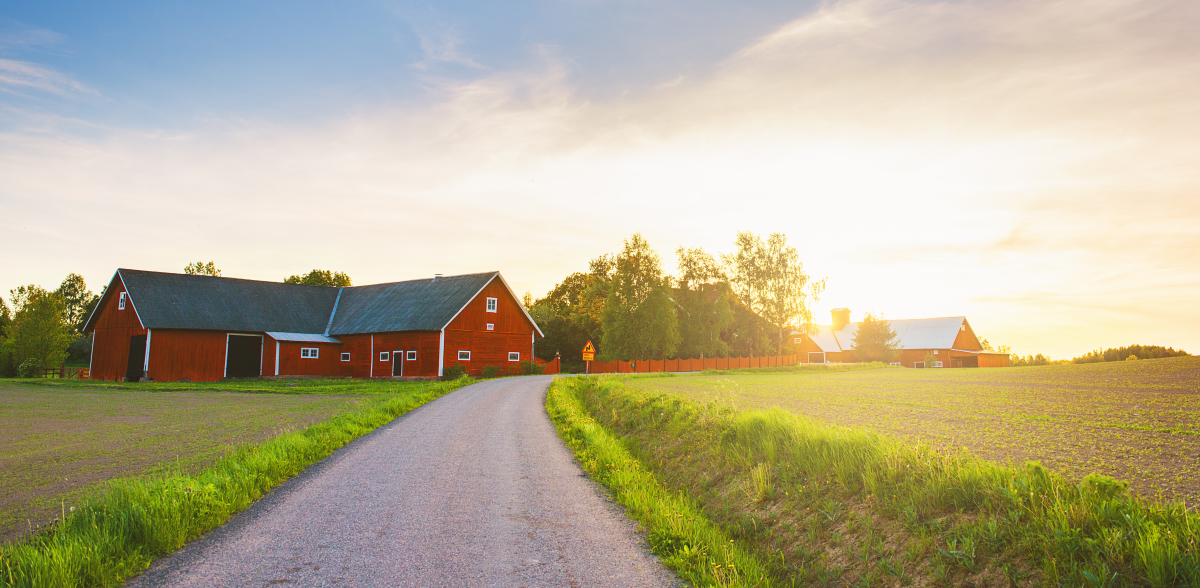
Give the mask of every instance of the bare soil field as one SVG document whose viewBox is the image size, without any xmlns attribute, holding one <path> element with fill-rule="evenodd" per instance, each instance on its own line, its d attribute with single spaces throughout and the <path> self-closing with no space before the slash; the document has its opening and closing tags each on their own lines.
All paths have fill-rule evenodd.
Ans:
<svg viewBox="0 0 1200 588">
<path fill-rule="evenodd" d="M 170 470 L 197 471 L 239 444 L 260 441 L 290 430 L 300 429 L 350 409 L 362 396 L 246 393 L 213 390 L 195 391 L 134 390 L 83 385 L 71 386 L 25 385 L 0 381 L 0 543 L 7 543 L 51 523 L 107 480 Z"/>
<path fill-rule="evenodd" d="M 1091 364 L 1011 368 L 926 370 L 898 368 L 820 373 L 812 370 L 758 374 L 710 372 L 694 376 L 660 376 L 628 378 L 627 386 L 681 394 L 695 399 L 731 402 L 739 408 L 780 408 L 839 425 L 867 428 L 949 451 L 965 451 L 991 461 L 1017 463 L 1033 459 L 1073 479 L 1094 472 L 1129 481 L 1133 490 L 1142 495 L 1185 500 L 1192 509 L 1200 503 L 1200 357 Z"/>
</svg>

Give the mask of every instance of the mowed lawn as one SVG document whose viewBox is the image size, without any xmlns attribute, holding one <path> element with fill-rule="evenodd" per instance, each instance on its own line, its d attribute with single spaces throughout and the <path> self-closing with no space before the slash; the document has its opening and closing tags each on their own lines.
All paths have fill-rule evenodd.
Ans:
<svg viewBox="0 0 1200 588">
<path fill-rule="evenodd" d="M 177 469 L 195 473 L 239 444 L 261 441 L 287 431 L 301 429 L 352 408 L 370 394 L 394 388 L 349 383 L 299 383 L 255 382 L 209 385 L 215 389 L 187 390 L 182 385 L 128 384 L 121 386 L 109 384 L 32 385 L 0 380 L 0 544 L 14 540 L 48 524 L 110 479 Z"/>
<path fill-rule="evenodd" d="M 931 370 L 888 368 L 854 371 L 810 370 L 756 374 L 709 372 L 703 375 L 629 378 L 627 386 L 681 394 L 694 399 L 729 401 L 739 408 L 780 408 L 839 425 L 864 428 L 936 446 L 947 451 L 967 451 L 983 459 L 1019 464 L 1032 459 L 1075 479 L 1094 472 L 1129 481 L 1133 490 L 1141 495 L 1183 499 L 1193 508 L 1200 503 L 1200 357 L 1091 364 L 1011 368 Z"/>
</svg>

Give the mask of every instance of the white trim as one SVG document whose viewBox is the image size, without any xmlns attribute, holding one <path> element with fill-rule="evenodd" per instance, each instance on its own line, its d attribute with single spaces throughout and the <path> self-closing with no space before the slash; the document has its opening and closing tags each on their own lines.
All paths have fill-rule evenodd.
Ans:
<svg viewBox="0 0 1200 588">
<path fill-rule="evenodd" d="M 223 377 L 227 377 L 228 357 L 228 348 L 230 336 L 260 337 L 260 377 L 262 373 L 262 346 L 265 342 L 264 335 L 251 333 L 237 332 L 226 332 L 226 339 L 225 360 L 223 370 Z"/>
<path fill-rule="evenodd" d="M 489 331 L 494 331 L 494 323 L 486 323 L 486 330 Z"/>
<path fill-rule="evenodd" d="M 370 337 L 370 341 L 371 353 L 369 363 L 369 377 L 373 378 L 373 367 L 375 362 L 374 359 L 375 358 L 374 351 L 374 336 L 373 333 Z"/>
<path fill-rule="evenodd" d="M 260 337 L 260 372 L 259 377 L 263 376 L 264 369 L 265 355 L 265 337 Z"/>
<path fill-rule="evenodd" d="M 340 300 L 344 287 L 339 287 L 339 291 L 329 318 L 324 333 L 325 336 L 329 336 L 330 330 L 337 311 Z"/>
<path fill-rule="evenodd" d="M 223 378 L 227 376 L 228 352 L 228 348 L 229 340 L 230 333 L 227 332 L 225 355 L 223 367 Z"/>
<path fill-rule="evenodd" d="M 112 290 L 112 285 L 119 276 L 119 270 L 114 273 L 103 295 L 89 316 L 83 327 L 82 331 L 87 332 L 93 320 L 100 309 L 105 299 Z M 124 288 L 123 279 L 122 281 L 122 288 Z M 89 364 L 89 371 L 91 369 Z"/>
<path fill-rule="evenodd" d="M 340 361 L 344 362 L 348 362 L 351 361 L 351 356 L 350 352 L 341 352 L 340 355 Z"/>
<path fill-rule="evenodd" d="M 93 330 L 92 335 L 91 349 L 89 356 L 89 380 L 92 379 L 91 372 L 92 372 L 94 357 L 94 349 L 96 334 Z"/>
<path fill-rule="evenodd" d="M 513 352 L 508 352 L 508 361 L 513 362 L 511 361 L 515 361 L 519 362 L 520 360 L 520 352 L 519 352 L 511 351 Z M 513 358 L 514 353 L 517 356 L 514 360 L 514 356 Z"/>
<path fill-rule="evenodd" d="M 127 297 L 127 291 L 121 291 L 118 296 L 118 310 L 125 310 L 126 303 Z"/>
<path fill-rule="evenodd" d="M 274 375 L 278 376 L 280 372 L 280 342 L 276 339 L 275 360 L 275 373 Z"/>
<path fill-rule="evenodd" d="M 936 368 L 942 368 L 943 366 L 943 362 L 939 360 L 934 362 L 935 365 L 933 366 Z"/>
<path fill-rule="evenodd" d="M 392 376 L 395 377 L 395 366 L 397 354 L 400 354 L 400 373 L 399 377 L 404 377 L 404 350 L 397 351 L 393 350 L 391 354 L 392 362 Z"/>
<path fill-rule="evenodd" d="M 438 360 L 438 376 L 441 377 L 444 375 L 444 359 L 445 329 L 444 326 L 440 333 Z"/>
<path fill-rule="evenodd" d="M 485 312 L 492 313 L 498 313 L 498 297 L 485 297 Z"/>
<path fill-rule="evenodd" d="M 122 287 L 127 295 L 126 297 L 129 304 L 132 305 L 136 316 L 138 318 L 140 327 L 144 329 L 146 327 L 144 323 L 140 317 L 140 313 L 136 310 L 136 304 L 133 302 L 132 297 L 128 290 L 127 285 L 125 285 L 122 277 L 121 281 Z M 120 269 L 117 272 L 118 277 L 120 274 Z M 99 304 L 96 306 L 99 307 Z"/>
<path fill-rule="evenodd" d="M 457 361 L 471 361 L 471 356 L 470 358 L 471 350 L 458 350 Z M 466 355 L 465 359 L 463 356 L 464 352 Z"/>
<path fill-rule="evenodd" d="M 498 270 L 468 301 L 442 328 L 443 330 L 451 324 L 471 302 L 476 299 L 491 282 L 498 278 L 505 287 L 532 326 L 538 335 L 544 337 L 544 334 L 521 303 L 519 298 L 508 284 Z"/>
<path fill-rule="evenodd" d="M 405 361 L 417 361 L 418 357 L 417 356 L 417 350 L 408 350 L 406 352 Z"/>
<path fill-rule="evenodd" d="M 148 364 L 149 360 L 152 331 L 151 329 L 147 329 L 147 338 L 144 356 L 143 373 L 143 378 L 147 377 L 146 374 L 148 371 Z"/>
<path fill-rule="evenodd" d="M 390 362 L 390 356 L 391 358 L 390 352 L 386 351 L 380 351 L 379 354 L 379 362 L 383 363 L 384 362 Z"/>
<path fill-rule="evenodd" d="M 301 359 L 319 359 L 319 347 L 301 347 Z"/>
</svg>

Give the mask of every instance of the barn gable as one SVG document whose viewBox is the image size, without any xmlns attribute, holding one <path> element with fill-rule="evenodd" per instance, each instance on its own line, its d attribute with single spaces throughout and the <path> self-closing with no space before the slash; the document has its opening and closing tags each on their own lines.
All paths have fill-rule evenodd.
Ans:
<svg viewBox="0 0 1200 588">
<path fill-rule="evenodd" d="M 436 331 L 441 329 L 488 283 L 497 276 L 498 272 L 482 273 L 345 288 L 329 330 L 329 335 L 378 332 L 420 331 Z"/>
</svg>

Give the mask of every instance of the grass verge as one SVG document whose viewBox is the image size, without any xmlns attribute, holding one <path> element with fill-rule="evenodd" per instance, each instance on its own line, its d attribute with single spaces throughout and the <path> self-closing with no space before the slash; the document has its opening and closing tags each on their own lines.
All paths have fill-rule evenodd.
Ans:
<svg viewBox="0 0 1200 588">
<path fill-rule="evenodd" d="M 355 439 L 420 406 L 471 382 L 467 377 L 456 381 L 410 386 L 400 393 L 365 398 L 361 407 L 299 431 L 284 434 L 260 444 L 244 446 L 196 475 L 176 474 L 147 478 L 121 479 L 108 484 L 106 492 L 64 516 L 62 523 L 46 532 L 3 548 L 0 552 L 0 585 L 22 587 L 114 586 L 146 568 L 153 560 L 212 530 L 280 484 Z"/>
<path fill-rule="evenodd" d="M 547 394 L 546 407 L 550 418 L 584 470 L 593 478 L 610 489 L 619 503 L 625 507 L 629 515 L 647 529 L 650 549 L 687 582 L 699 586 L 764 586 L 769 584 L 761 565 L 756 558 L 738 546 L 704 516 L 697 504 L 684 495 L 666 488 L 611 434 L 589 415 L 580 396 L 581 387 L 575 384 L 586 382 L 587 378 L 559 378 L 551 385 Z"/>
<path fill-rule="evenodd" d="M 1147 500 L 1127 494 L 1125 483 L 1101 476 L 1088 476 L 1077 484 L 1033 462 L 1017 468 L 986 462 L 962 452 L 941 452 L 866 431 L 834 426 L 782 411 L 738 411 L 727 405 L 695 402 L 677 396 L 629 389 L 617 377 L 559 379 L 551 388 L 555 395 L 577 399 L 579 414 L 571 418 L 619 436 L 606 442 L 625 449 L 630 460 L 662 483 L 658 492 L 696 506 L 736 548 L 759 563 L 764 585 L 909 586 L 1200 586 L 1200 516 L 1178 503 Z M 661 523 L 645 522 L 652 537 Z"/>
</svg>

